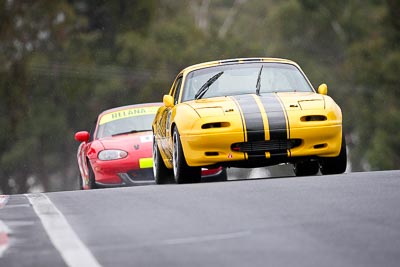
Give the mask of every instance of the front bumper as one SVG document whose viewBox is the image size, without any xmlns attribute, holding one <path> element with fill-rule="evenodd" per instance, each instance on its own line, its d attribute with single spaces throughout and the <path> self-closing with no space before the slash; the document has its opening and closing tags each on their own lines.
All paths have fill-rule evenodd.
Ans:
<svg viewBox="0 0 400 267">
<path fill-rule="evenodd" d="M 99 187 L 116 187 L 131 186 L 140 185 L 153 184 L 154 182 L 153 170 L 151 168 L 147 168 L 147 169 L 136 170 L 132 170 L 127 172 L 121 173 L 117 173 L 112 182 L 111 184 L 108 180 L 107 183 L 101 182 L 97 180 L 96 181 L 96 185 Z"/>
<path fill-rule="evenodd" d="M 129 158 L 115 161 L 101 161 L 97 160 L 92 163 L 93 170 L 95 175 L 95 182 L 98 187 L 116 187 L 138 185 L 153 183 L 154 179 L 152 165 L 152 158 L 144 158 L 133 160 Z"/>
<path fill-rule="evenodd" d="M 232 150 L 231 146 L 235 143 L 245 142 L 244 132 L 216 131 L 202 134 L 190 135 L 192 134 L 181 135 L 181 140 L 186 160 L 189 166 L 208 166 L 216 165 L 245 167 L 248 161 L 248 167 L 265 166 L 290 162 L 297 157 L 333 157 L 338 155 L 340 151 L 342 136 L 342 124 L 334 124 L 332 125 L 317 125 L 310 127 L 297 128 L 291 129 L 288 133 L 288 139 L 297 139 L 301 141 L 296 147 L 287 150 L 285 155 L 280 159 L 272 159 L 269 151 L 265 151 L 264 157 L 255 159 L 249 157 L 248 153 L 236 151 Z"/>
</svg>

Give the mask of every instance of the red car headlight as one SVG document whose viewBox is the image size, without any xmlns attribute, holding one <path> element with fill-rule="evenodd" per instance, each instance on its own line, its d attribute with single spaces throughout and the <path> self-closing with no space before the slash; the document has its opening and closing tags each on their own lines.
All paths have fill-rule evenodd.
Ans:
<svg viewBox="0 0 400 267">
<path fill-rule="evenodd" d="M 103 160 L 104 161 L 120 159 L 127 157 L 128 153 L 126 151 L 120 150 L 102 150 L 98 155 L 99 160 Z"/>
</svg>

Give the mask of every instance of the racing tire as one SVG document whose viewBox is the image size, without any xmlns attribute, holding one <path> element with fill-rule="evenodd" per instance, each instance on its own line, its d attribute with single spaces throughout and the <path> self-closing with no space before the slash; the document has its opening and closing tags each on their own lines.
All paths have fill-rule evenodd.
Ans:
<svg viewBox="0 0 400 267">
<path fill-rule="evenodd" d="M 293 169 L 296 176 L 312 176 L 317 174 L 320 168 L 319 162 L 317 161 L 307 160 L 303 160 L 305 161 L 301 161 L 294 163 L 294 167 Z"/>
<path fill-rule="evenodd" d="M 165 184 L 170 183 L 173 179 L 173 172 L 172 170 L 167 168 L 164 163 L 162 158 L 157 144 L 154 135 L 153 138 L 153 153 L 152 151 L 153 157 L 153 173 L 156 185 L 157 184 Z"/>
<path fill-rule="evenodd" d="M 201 167 L 192 167 L 188 166 L 184 155 L 181 142 L 179 133 L 177 127 L 175 127 L 173 133 L 173 170 L 175 182 L 179 184 L 184 183 L 197 183 L 201 182 Z"/>
<path fill-rule="evenodd" d="M 229 180 L 228 179 L 228 177 L 226 168 L 223 168 L 220 174 L 215 177 L 215 181 L 221 182 Z"/>
<path fill-rule="evenodd" d="M 320 167 L 322 175 L 339 174 L 344 173 L 347 167 L 347 155 L 346 142 L 344 134 L 342 134 L 342 138 L 341 149 L 339 154 L 337 157 L 325 158 L 321 158 L 320 161 L 321 169 Z"/>
<path fill-rule="evenodd" d="M 89 184 L 88 182 L 89 189 L 96 189 L 97 187 L 95 181 L 95 175 L 91 166 L 89 162 L 89 160 L 87 164 L 89 171 Z"/>
</svg>

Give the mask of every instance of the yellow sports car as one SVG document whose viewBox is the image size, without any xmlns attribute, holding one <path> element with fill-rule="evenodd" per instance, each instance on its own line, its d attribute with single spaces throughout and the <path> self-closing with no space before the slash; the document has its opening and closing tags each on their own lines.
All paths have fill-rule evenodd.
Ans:
<svg viewBox="0 0 400 267">
<path fill-rule="evenodd" d="M 168 95 L 164 95 L 163 104 L 158 110 L 152 125 L 153 135 L 153 169 L 157 183 L 163 183 L 173 175 L 177 183 L 200 182 L 201 168 L 215 166 L 252 168 L 292 162 L 296 176 L 316 175 L 320 170 L 322 174 L 336 174 L 345 172 L 347 159 L 345 139 L 342 128 L 342 115 L 340 107 L 327 94 L 327 84 L 320 84 L 317 93 L 297 63 L 289 60 L 273 58 L 241 58 L 208 62 L 187 67 L 179 73 L 173 83 Z"/>
</svg>

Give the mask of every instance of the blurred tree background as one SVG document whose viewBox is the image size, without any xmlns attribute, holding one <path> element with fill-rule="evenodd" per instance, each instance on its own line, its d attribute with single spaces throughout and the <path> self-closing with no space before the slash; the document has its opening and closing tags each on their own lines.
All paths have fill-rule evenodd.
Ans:
<svg viewBox="0 0 400 267">
<path fill-rule="evenodd" d="M 400 1 L 357 0 L 339 1 L 317 0 L 188 0 L 184 1 L 176 0 L 39 0 L 35 1 L 13 0 L 0 0 L 0 193 L 6 194 L 23 193 L 31 191 L 53 191 L 74 189 L 77 183 L 78 169 L 76 161 L 77 144 L 74 138 L 75 131 L 90 129 L 98 113 L 107 108 L 134 103 L 161 101 L 179 70 L 188 65 L 210 60 L 243 57 L 279 57 L 292 59 L 300 64 L 316 88 L 322 82 L 329 84 L 329 94 L 342 106 L 352 171 L 400 169 L 400 78 Z"/>
</svg>

